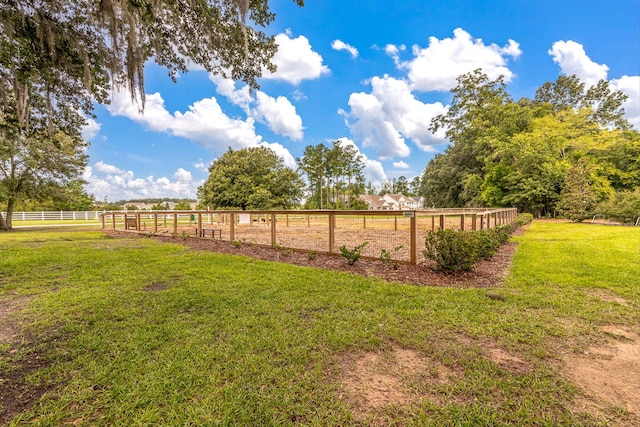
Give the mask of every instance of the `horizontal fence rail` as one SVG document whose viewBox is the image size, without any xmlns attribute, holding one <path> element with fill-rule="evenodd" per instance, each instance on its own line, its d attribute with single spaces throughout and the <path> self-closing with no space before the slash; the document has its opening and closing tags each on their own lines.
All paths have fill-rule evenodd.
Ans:
<svg viewBox="0 0 640 427">
<path fill-rule="evenodd" d="M 100 215 L 106 211 L 39 211 L 35 212 L 13 212 L 11 216 L 12 221 L 44 221 L 67 220 L 93 220 L 100 221 Z M 1 212 L 0 213 L 6 220 L 6 214 Z"/>
<path fill-rule="evenodd" d="M 325 210 L 303 211 L 148 211 L 106 212 L 99 215 L 103 228 L 186 238 L 190 237 L 214 239 L 218 240 L 289 249 L 299 251 L 340 255 L 342 245 L 351 250 L 367 241 L 362 251 L 362 258 L 380 259 L 385 252 L 394 261 L 415 265 L 425 259 L 422 252 L 427 232 L 442 229 L 452 229 L 466 231 L 487 229 L 515 222 L 517 215 L 517 208 L 499 209 L 459 209 L 380 211 L 333 211 Z"/>
</svg>

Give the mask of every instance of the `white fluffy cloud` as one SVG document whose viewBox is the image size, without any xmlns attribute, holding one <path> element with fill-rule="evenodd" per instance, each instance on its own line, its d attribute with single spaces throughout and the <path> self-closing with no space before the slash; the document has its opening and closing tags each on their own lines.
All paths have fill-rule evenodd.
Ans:
<svg viewBox="0 0 640 427">
<path fill-rule="evenodd" d="M 245 120 L 231 118 L 224 113 L 215 98 L 206 98 L 196 102 L 189 106 L 187 111 L 170 113 L 166 109 L 161 95 L 157 93 L 147 95 L 144 114 L 139 113 L 137 105 L 132 104 L 128 94 L 120 92 L 114 94 L 112 101 L 108 108 L 111 114 L 127 117 L 145 126 L 149 129 L 185 138 L 211 150 L 215 156 L 221 154 L 229 147 L 236 149 L 265 145 L 269 146 L 274 145 L 263 141 L 262 137 L 255 132 L 253 117 L 249 117 Z M 283 120 L 280 116 L 272 115 L 269 120 Z M 293 120 L 289 114 L 283 117 Z M 277 125 L 277 122 L 268 125 Z"/>
<path fill-rule="evenodd" d="M 339 51 L 343 51 L 342 50 L 346 51 L 350 54 L 352 58 L 357 58 L 359 53 L 358 50 L 354 47 L 338 39 L 335 39 L 331 44 L 332 49 Z"/>
<path fill-rule="evenodd" d="M 164 177 L 156 178 L 149 176 L 145 178 L 136 178 L 133 171 L 125 171 L 114 165 L 107 164 L 103 162 L 97 162 L 93 167 L 87 166 L 82 177 L 88 182 L 87 187 L 88 192 L 95 195 L 97 200 L 103 200 L 107 195 L 110 201 L 138 198 L 194 198 L 198 187 L 203 184 L 204 180 L 194 180 L 190 171 L 181 168 L 177 169 L 171 178 Z"/>
<path fill-rule="evenodd" d="M 278 46 L 278 50 L 274 56 L 272 61 L 277 67 L 276 72 L 272 73 L 265 69 L 262 78 L 269 79 L 283 80 L 295 85 L 299 84 L 302 80 L 315 79 L 329 73 L 330 69 L 324 65 L 322 56 L 313 50 L 307 38 L 301 35 L 296 38 L 291 38 L 290 32 L 283 34 L 279 34 L 275 37 L 275 41 Z"/>
<path fill-rule="evenodd" d="M 355 143 L 355 142 L 350 139 L 345 137 L 342 137 L 337 140 L 344 146 L 349 145 L 353 146 L 362 157 L 365 168 L 364 167 L 365 180 L 372 183 L 374 185 L 380 185 L 387 180 L 387 177 L 382 164 L 380 161 L 369 159 L 364 153 L 363 154 Z"/>
<path fill-rule="evenodd" d="M 295 141 L 303 139 L 303 131 L 302 118 L 297 114 L 296 109 L 286 97 L 282 96 L 274 98 L 261 91 L 256 91 L 255 100 L 248 86 L 244 86 L 240 89 L 236 89 L 235 82 L 229 79 L 225 79 L 217 75 L 210 74 L 209 78 L 216 86 L 216 91 L 227 98 L 230 102 L 241 107 L 247 115 L 262 123 L 265 123 L 273 132 L 287 137 Z"/>
<path fill-rule="evenodd" d="M 393 59 L 396 66 L 400 66 L 399 52 L 407 50 L 405 45 L 401 45 L 397 46 L 392 44 L 387 44 L 384 49 L 385 53 Z"/>
<path fill-rule="evenodd" d="M 81 129 L 81 133 L 83 140 L 88 141 L 92 140 L 99 132 L 101 128 L 101 124 L 97 122 L 92 118 L 86 118 L 87 122 Z"/>
<path fill-rule="evenodd" d="M 570 75 L 576 75 L 588 87 L 592 86 L 602 79 L 606 79 L 609 68 L 603 64 L 598 64 L 592 61 L 587 55 L 582 44 L 570 40 L 568 41 L 556 41 L 548 52 L 559 66 L 563 74 Z"/>
<path fill-rule="evenodd" d="M 587 88 L 595 84 L 602 79 L 607 79 L 609 69 L 607 65 L 603 64 L 598 64 L 590 59 L 582 45 L 576 42 L 570 40 L 568 41 L 558 41 L 554 43 L 548 53 L 559 66 L 562 73 L 566 75 L 576 75 L 580 81 L 584 83 Z M 627 101 L 622 105 L 625 110 L 625 116 L 633 126 L 640 130 L 640 76 L 625 76 L 608 81 L 613 89 L 617 89 L 625 93 L 628 97 Z"/>
<path fill-rule="evenodd" d="M 421 102 L 413 95 L 407 82 L 386 76 L 382 77 L 374 77 L 371 81 L 372 93 L 354 93 L 350 96 L 349 103 L 351 110 L 347 115 L 347 120 L 354 119 L 349 125 L 353 134 L 362 138 L 363 146 L 375 149 L 379 157 L 383 160 L 399 157 L 407 157 L 410 153 L 410 149 L 405 140 L 410 138 L 422 151 L 434 151 L 433 146 L 445 142 L 444 133 L 440 132 L 434 135 L 429 129 L 432 118 L 439 114 L 446 112 L 447 108 L 439 102 L 428 104 Z"/>
<path fill-rule="evenodd" d="M 410 165 L 403 161 L 399 161 L 397 162 L 393 162 L 393 167 L 397 169 L 401 169 L 405 170 L 410 168 Z"/>
<path fill-rule="evenodd" d="M 611 80 L 611 85 L 616 88 L 627 94 L 628 98 L 623 105 L 625 109 L 625 116 L 636 129 L 640 129 L 640 76 L 627 76 L 625 75 L 620 78 Z"/>
<path fill-rule="evenodd" d="M 511 81 L 514 75 L 507 66 L 507 57 L 517 59 L 521 53 L 518 42 L 511 40 L 503 47 L 493 44 L 485 45 L 482 39 L 474 39 L 469 33 L 459 28 L 454 30 L 454 37 L 440 40 L 435 37 L 429 37 L 429 44 L 428 48 L 413 47 L 414 60 L 399 63 L 399 67 L 408 69 L 408 75 L 413 89 L 424 91 L 448 91 L 456 85 L 456 77 L 479 68 L 493 80 L 503 74 L 506 82 Z M 386 52 L 396 59 L 398 52 L 387 48 Z"/>
<path fill-rule="evenodd" d="M 256 95 L 256 105 L 252 112 L 252 116 L 259 121 L 264 121 L 271 130 L 275 133 L 286 136 L 295 141 L 303 139 L 303 127 L 301 117 L 297 114 L 296 109 L 286 97 L 282 96 L 275 98 L 269 96 L 263 92 L 258 91 Z"/>
<path fill-rule="evenodd" d="M 251 93 L 250 87 L 246 85 L 239 89 L 236 89 L 235 82 L 231 79 L 227 79 L 219 75 L 209 73 L 209 78 L 216 86 L 216 92 L 225 97 L 233 104 L 239 106 L 249 115 L 250 105 L 253 100 Z"/>
</svg>

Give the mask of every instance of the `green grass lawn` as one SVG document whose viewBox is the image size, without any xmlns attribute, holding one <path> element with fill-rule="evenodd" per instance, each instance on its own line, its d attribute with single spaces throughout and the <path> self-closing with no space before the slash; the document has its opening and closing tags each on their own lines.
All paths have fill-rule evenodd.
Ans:
<svg viewBox="0 0 640 427">
<path fill-rule="evenodd" d="M 150 238 L 109 239 L 99 231 L 61 229 L 0 233 L 0 301 L 24 301 L 24 308 L 11 316 L 23 326 L 23 343 L 0 344 L 0 379 L 36 355 L 46 362 L 26 376 L 26 385 L 47 389 L 37 403 L 13 419 L 12 424 L 59 425 L 261 425 L 434 425 L 474 426 L 479 425 L 603 425 L 633 422 L 638 418 L 614 406 L 600 414 L 577 411 L 573 404 L 580 391 L 560 373 L 562 354 L 581 351 L 607 337 L 598 326 L 616 324 L 640 329 L 640 228 L 535 222 L 524 235 L 513 238 L 520 243 L 509 275 L 501 287 L 489 289 L 459 289 L 411 286 L 353 275 L 191 250 L 177 244 L 164 244 Z M 344 394 L 345 365 L 363 355 L 377 354 L 393 363 L 396 349 L 410 350 L 425 361 L 426 371 L 412 376 L 405 384 L 409 399 L 364 411 L 357 407 L 358 397 Z M 593 297 L 594 290 L 605 291 L 625 300 L 626 305 Z M 510 355 L 512 363 L 502 364 L 491 356 L 491 349 Z"/>
</svg>

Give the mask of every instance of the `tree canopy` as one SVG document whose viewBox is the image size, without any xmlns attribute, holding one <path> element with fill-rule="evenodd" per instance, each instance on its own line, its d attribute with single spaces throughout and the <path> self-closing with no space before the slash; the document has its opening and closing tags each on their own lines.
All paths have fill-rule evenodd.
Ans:
<svg viewBox="0 0 640 427">
<path fill-rule="evenodd" d="M 275 70 L 270 61 L 276 50 L 275 40 L 260 30 L 274 19 L 267 0 L 99 0 L 0 0 L 0 136 L 3 146 L 0 152 L 0 203 L 7 207 L 7 218 L 11 218 L 11 210 L 23 197 L 35 197 L 46 193 L 49 198 L 57 187 L 62 195 L 67 181 L 77 181 L 87 159 L 80 131 L 86 121 L 85 116 L 92 114 L 94 102 L 107 103 L 112 90 L 126 86 L 142 111 L 144 104 L 144 65 L 149 59 L 167 68 L 170 77 L 175 79 L 178 73 L 187 71 L 189 64 L 197 64 L 210 72 L 246 82 L 250 87 L 257 87 L 256 79 L 264 69 Z M 11 229 L 11 223 L 0 218 L 0 229 Z M 298 5 L 303 6 L 303 0 L 294 0 Z"/>
<path fill-rule="evenodd" d="M 304 183 L 296 171 L 284 165 L 283 160 L 267 147 L 252 147 L 239 150 L 229 149 L 226 153 L 212 163 L 209 169 L 209 176 L 207 180 L 198 190 L 200 205 L 215 209 L 240 209 L 244 210 L 287 209 L 296 206 L 301 199 Z"/>
<path fill-rule="evenodd" d="M 275 70 L 270 61 L 276 50 L 274 39 L 258 29 L 269 24 L 276 16 L 270 11 L 268 0 L 192 0 L 179 1 L 165 0 L 148 1 L 126 0 L 0 0 L 0 28 L 2 32 L 2 73 L 9 72 L 16 87 L 16 101 L 20 104 L 29 100 L 22 96 L 21 88 L 37 73 L 51 83 L 55 80 L 72 84 L 80 91 L 88 91 L 100 101 L 106 100 L 111 83 L 127 85 L 132 94 L 136 91 L 144 98 L 144 63 L 150 59 L 167 68 L 170 76 L 175 78 L 178 72 L 187 71 L 189 62 L 204 67 L 207 71 L 245 82 L 254 87 L 264 67 Z M 303 6 L 303 0 L 293 0 L 299 5 Z"/>
<path fill-rule="evenodd" d="M 452 107 L 448 112 L 435 118 L 432 123 L 434 131 L 444 125 L 451 143 L 444 153 L 436 155 L 428 164 L 422 176 L 420 192 L 427 204 L 444 207 L 481 206 L 515 206 L 520 210 L 540 215 L 560 213 L 577 220 L 594 211 L 598 203 L 608 200 L 616 191 L 632 191 L 640 186 L 640 134 L 625 120 L 622 104 L 627 97 L 621 92 L 610 88 L 605 80 L 588 89 L 574 76 L 560 76 L 556 82 L 542 84 L 533 100 L 525 99 L 514 101 L 507 95 L 501 78 L 492 81 L 478 70 L 460 77 L 453 93 Z"/>
<path fill-rule="evenodd" d="M 306 208 L 317 209 L 333 208 L 332 209 L 350 208 L 352 201 L 357 199 L 357 195 L 364 194 L 364 163 L 362 157 L 353 145 L 347 144 L 340 140 L 334 140 L 330 148 L 321 143 L 315 146 L 306 146 L 302 157 L 297 159 L 299 169 L 306 175 L 308 183 L 307 190 L 308 195 L 306 204 Z"/>
</svg>

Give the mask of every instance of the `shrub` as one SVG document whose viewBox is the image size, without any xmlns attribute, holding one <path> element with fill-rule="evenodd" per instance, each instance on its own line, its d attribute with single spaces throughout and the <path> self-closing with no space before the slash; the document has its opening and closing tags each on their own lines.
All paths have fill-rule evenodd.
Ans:
<svg viewBox="0 0 640 427">
<path fill-rule="evenodd" d="M 478 233 L 442 229 L 435 231 L 428 231 L 425 240 L 425 249 L 423 252 L 425 257 L 436 262 L 436 266 L 437 270 L 449 273 L 454 273 L 460 271 L 469 271 L 473 269 L 477 263 L 478 259 Z"/>
<path fill-rule="evenodd" d="M 501 244 L 500 235 L 496 229 L 491 229 L 489 230 L 482 230 L 470 232 L 470 234 L 475 234 L 475 239 L 471 239 L 470 244 L 476 244 L 477 255 L 478 259 L 488 259 L 495 255 Z"/>
<path fill-rule="evenodd" d="M 428 231 L 425 241 L 425 248 L 423 252 L 425 257 L 436 262 L 437 270 L 452 273 L 459 271 L 471 271 L 480 259 L 488 259 L 495 255 L 501 244 L 507 241 L 512 233 L 519 227 L 532 221 L 534 217 L 530 214 L 520 214 L 514 223 L 487 230 L 481 230 L 468 232 L 451 230 Z"/>
<path fill-rule="evenodd" d="M 533 221 L 533 215 L 530 213 L 519 213 L 517 217 L 515 223 L 515 228 L 517 228 L 527 224 Z"/>
<path fill-rule="evenodd" d="M 340 247 L 340 251 L 342 256 L 347 259 L 347 263 L 350 265 L 354 265 L 356 261 L 360 258 L 362 250 L 368 243 L 366 240 L 365 242 L 357 246 L 352 250 L 347 249 L 345 245 Z"/>
</svg>

